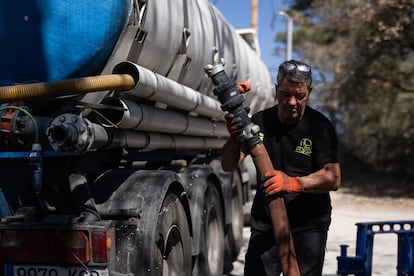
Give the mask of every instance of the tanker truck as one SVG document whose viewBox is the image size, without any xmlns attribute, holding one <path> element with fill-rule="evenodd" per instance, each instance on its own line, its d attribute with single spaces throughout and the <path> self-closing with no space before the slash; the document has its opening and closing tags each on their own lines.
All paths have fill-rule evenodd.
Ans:
<svg viewBox="0 0 414 276">
<path fill-rule="evenodd" d="M 220 149 L 228 136 L 223 111 L 213 92 L 212 84 L 204 70 L 206 65 L 223 62 L 227 74 L 237 82 L 248 80 L 251 91 L 243 95 L 246 105 L 254 112 L 274 103 L 273 85 L 268 69 L 250 43 L 241 36 L 208 0 L 50 0 L 16 1 L 0 2 L 0 173 L 0 275 L 30 276 L 37 275 L 221 275 L 236 258 L 242 245 L 243 207 L 250 199 L 251 186 L 255 184 L 255 170 L 248 158 L 235 172 L 223 172 L 220 163 Z"/>
</svg>

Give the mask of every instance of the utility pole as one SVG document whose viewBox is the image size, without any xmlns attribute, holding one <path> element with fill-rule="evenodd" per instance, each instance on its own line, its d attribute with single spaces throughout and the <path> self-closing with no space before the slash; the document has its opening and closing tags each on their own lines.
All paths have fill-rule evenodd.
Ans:
<svg viewBox="0 0 414 276">
<path fill-rule="evenodd" d="M 257 35 L 257 23 L 258 5 L 258 0 L 252 0 L 251 3 L 251 27 L 255 32 Z"/>
<path fill-rule="evenodd" d="M 285 17 L 287 21 L 287 36 L 286 55 L 286 60 L 291 60 L 292 58 L 292 37 L 293 23 L 293 19 L 287 12 L 283 10 L 279 10 L 279 14 Z"/>
</svg>

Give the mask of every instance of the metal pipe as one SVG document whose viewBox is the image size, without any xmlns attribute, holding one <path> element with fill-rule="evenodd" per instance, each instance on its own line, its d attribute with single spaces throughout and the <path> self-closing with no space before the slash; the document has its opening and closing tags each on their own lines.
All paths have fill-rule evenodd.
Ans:
<svg viewBox="0 0 414 276">
<path fill-rule="evenodd" d="M 213 121 L 213 120 L 207 118 L 190 116 L 177 111 L 161 109 L 142 103 L 137 103 L 126 99 L 122 99 L 113 97 L 103 99 L 102 104 L 119 107 L 124 111 L 118 110 L 114 110 L 102 111 L 101 113 L 114 124 L 121 129 L 131 129 L 143 131 L 148 131 L 175 134 L 179 134 L 196 136 L 221 137 L 228 137 L 228 132 L 224 122 Z M 103 121 L 103 125 L 107 125 Z"/>
<path fill-rule="evenodd" d="M 141 98 L 145 98 L 155 102 L 160 102 L 172 107 L 191 112 L 217 120 L 224 121 L 224 113 L 221 109 L 219 102 L 210 96 L 204 95 L 199 92 L 178 83 L 138 65 L 131 62 L 122 62 L 114 67 L 113 74 L 129 74 L 134 78 L 136 85 L 130 90 L 125 92 Z"/>
<path fill-rule="evenodd" d="M 133 149 L 219 149 L 224 143 L 227 138 L 207 137 L 204 133 L 200 136 L 177 135 L 172 133 L 161 133 L 146 131 L 124 130 L 112 127 L 104 127 L 100 124 L 93 123 L 79 115 L 67 113 L 60 115 L 52 121 L 46 132 L 51 146 L 54 150 L 64 152 L 76 152 L 81 153 L 93 150 L 107 148 L 118 148 L 125 147 Z"/>
<path fill-rule="evenodd" d="M 151 150 L 152 149 L 219 149 L 223 146 L 227 139 L 223 138 L 214 138 L 204 137 L 186 136 L 165 134 L 157 133 L 143 132 L 129 131 L 124 132 L 126 144 L 128 148 Z"/>
</svg>

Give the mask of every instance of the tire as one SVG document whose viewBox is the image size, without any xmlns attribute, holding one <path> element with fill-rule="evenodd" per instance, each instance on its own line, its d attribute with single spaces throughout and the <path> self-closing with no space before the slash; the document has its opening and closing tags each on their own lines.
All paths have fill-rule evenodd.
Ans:
<svg viewBox="0 0 414 276">
<path fill-rule="evenodd" d="M 234 175 L 232 191 L 232 222 L 226 236 L 226 262 L 225 267 L 231 270 L 232 264 L 237 258 L 240 252 L 243 242 L 244 213 L 243 212 L 242 191 L 241 182 L 237 172 L 234 172 Z"/>
<path fill-rule="evenodd" d="M 200 239 L 200 252 L 196 259 L 193 271 L 193 275 L 206 276 L 219 276 L 223 275 L 224 259 L 224 237 L 223 214 L 223 210 L 218 191 L 212 183 L 208 183 L 204 196 L 204 200 L 202 218 L 202 226 Z"/>
<path fill-rule="evenodd" d="M 158 275 L 169 276 L 174 276 L 191 275 L 192 262 L 191 255 L 191 238 L 186 214 L 181 202 L 175 194 L 169 193 L 166 197 L 161 208 L 156 230 L 157 236 L 157 249 L 155 262 L 158 264 Z"/>
</svg>

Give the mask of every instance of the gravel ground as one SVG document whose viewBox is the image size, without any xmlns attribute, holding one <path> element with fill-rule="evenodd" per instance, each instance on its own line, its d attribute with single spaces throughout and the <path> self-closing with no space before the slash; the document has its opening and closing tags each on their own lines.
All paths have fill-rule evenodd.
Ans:
<svg viewBox="0 0 414 276">
<path fill-rule="evenodd" d="M 356 228 L 355 223 L 360 222 L 390 221 L 403 220 L 414 220 L 414 198 L 372 197 L 362 196 L 346 193 L 346 189 L 331 193 L 333 209 L 332 222 L 328 236 L 327 249 L 323 274 L 325 276 L 331 276 L 336 275 L 337 267 L 337 258 L 340 254 L 340 244 L 348 244 L 348 256 L 355 256 L 356 232 Z M 374 240 L 374 254 L 372 267 L 373 267 L 372 275 L 377 276 L 386 276 L 397 275 L 396 267 L 397 261 L 397 239 L 395 234 L 376 234 Z M 229 276 L 239 276 L 243 275 L 244 257 L 249 236 L 249 227 L 244 227 L 244 236 L 245 244 L 242 249 L 237 260 L 233 263 L 234 267 Z"/>
</svg>

